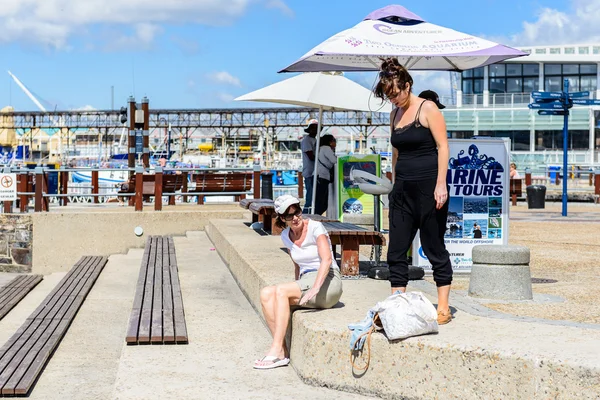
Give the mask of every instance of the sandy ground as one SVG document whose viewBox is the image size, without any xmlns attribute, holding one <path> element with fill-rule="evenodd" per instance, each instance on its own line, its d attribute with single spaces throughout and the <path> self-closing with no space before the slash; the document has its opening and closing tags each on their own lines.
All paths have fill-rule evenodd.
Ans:
<svg viewBox="0 0 600 400">
<path fill-rule="evenodd" d="M 486 304 L 490 308 L 511 314 L 558 320 L 567 320 L 586 323 L 600 323 L 600 308 L 595 304 L 600 297 L 597 290 L 600 286 L 600 205 L 581 203 L 569 204 L 568 210 L 569 216 L 578 220 L 571 222 L 545 221 L 543 214 L 554 217 L 561 212 L 561 203 L 547 203 L 544 210 L 529 210 L 523 202 L 516 207 L 511 207 L 511 214 L 516 218 L 510 222 L 509 244 L 528 246 L 531 252 L 531 271 L 532 277 L 558 280 L 556 283 L 533 284 L 534 293 L 555 295 L 566 299 L 563 303 L 529 304 Z M 453 288 L 459 290 L 468 290 L 469 277 L 454 277 Z M 516 219 L 531 215 L 541 215 L 538 220 L 520 221 Z M 369 258 L 371 250 L 370 246 L 361 246 L 361 254 Z M 382 248 L 382 259 L 385 260 L 387 247 Z M 384 227 L 387 228 L 387 213 L 386 211 Z M 584 216 L 590 222 L 581 222 Z M 433 282 L 432 277 L 425 278 Z"/>
</svg>

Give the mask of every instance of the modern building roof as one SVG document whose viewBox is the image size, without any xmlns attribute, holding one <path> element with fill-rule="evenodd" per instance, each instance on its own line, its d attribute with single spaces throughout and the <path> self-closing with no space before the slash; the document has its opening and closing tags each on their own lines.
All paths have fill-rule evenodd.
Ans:
<svg viewBox="0 0 600 400">
<path fill-rule="evenodd" d="M 520 57 L 504 61 L 507 63 L 593 63 L 600 63 L 600 43 L 592 43 L 590 44 L 551 45 L 539 46 L 518 46 L 517 48 L 529 54 L 528 56 Z"/>
</svg>

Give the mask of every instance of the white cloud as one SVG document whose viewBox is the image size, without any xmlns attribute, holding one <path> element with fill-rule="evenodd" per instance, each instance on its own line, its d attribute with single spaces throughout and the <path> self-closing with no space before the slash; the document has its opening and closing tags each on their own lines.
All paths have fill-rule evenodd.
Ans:
<svg viewBox="0 0 600 400">
<path fill-rule="evenodd" d="M 208 75 L 209 79 L 216 83 L 220 83 L 225 84 L 241 87 L 241 81 L 236 77 L 225 71 L 222 71 L 218 72 L 212 73 Z"/>
<path fill-rule="evenodd" d="M 168 0 L 84 0 L 1 0 L 0 5 L 0 25 L 2 29 L 0 36 L 0 42 L 26 42 L 40 44 L 52 48 L 61 49 L 68 48 L 69 39 L 75 35 L 90 28 L 108 25 L 120 28 L 134 26 L 136 31 L 136 40 L 146 43 L 154 38 L 158 31 L 157 26 L 164 24 L 202 24 L 216 26 L 228 25 L 242 16 L 250 5 L 254 4 L 256 0 Z M 275 8 L 288 15 L 292 11 L 280 0 L 264 0 L 259 3 L 264 7 Z"/>
<path fill-rule="evenodd" d="M 94 111 L 98 110 L 94 107 L 90 105 L 84 105 L 86 106 L 79 107 L 74 109 L 74 111 Z"/>
<path fill-rule="evenodd" d="M 449 72 L 419 71 L 413 71 L 411 74 L 414 84 L 413 92 L 417 95 L 424 90 L 434 90 L 440 97 L 445 96 L 450 96 L 451 91 L 450 88 L 450 76 Z"/>
<path fill-rule="evenodd" d="M 105 50 L 109 51 L 131 49 L 147 49 L 151 47 L 155 37 L 163 31 L 162 27 L 156 25 L 144 23 L 135 24 L 132 34 L 121 34 L 112 40 L 108 40 L 104 48 Z"/>
<path fill-rule="evenodd" d="M 285 15 L 292 17 L 294 16 L 294 13 L 283 1 L 279 0 L 266 0 L 266 2 L 265 7 L 279 10 Z"/>
<path fill-rule="evenodd" d="M 600 25 L 597 20 L 600 15 L 600 1 L 596 0 L 571 0 L 569 10 L 565 12 L 550 8 L 543 8 L 538 11 L 536 20 L 532 22 L 523 22 L 523 31 L 511 36 L 510 41 L 513 45 L 526 46 L 535 45 L 587 43 L 600 41 Z"/>
</svg>

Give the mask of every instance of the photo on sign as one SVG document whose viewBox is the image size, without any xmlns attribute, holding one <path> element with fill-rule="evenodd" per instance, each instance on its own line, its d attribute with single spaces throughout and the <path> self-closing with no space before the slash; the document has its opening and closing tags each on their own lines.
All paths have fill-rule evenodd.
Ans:
<svg viewBox="0 0 600 400">
<path fill-rule="evenodd" d="M 502 228 L 502 218 L 498 217 L 490 217 L 488 223 L 488 225 L 490 229 L 494 228 L 499 229 L 497 228 Z"/>
<path fill-rule="evenodd" d="M 488 198 L 472 197 L 464 197 L 464 214 L 488 214 Z"/>
<path fill-rule="evenodd" d="M 354 198 L 350 198 L 344 202 L 342 207 L 343 213 L 358 214 L 362 214 L 364 209 L 363 205 L 358 199 Z"/>
<path fill-rule="evenodd" d="M 492 217 L 501 217 L 502 213 L 502 209 L 498 208 L 490 208 L 489 211 L 489 216 Z"/>
<path fill-rule="evenodd" d="M 484 218 L 485 219 L 464 219 L 464 225 L 463 238 L 480 239 L 487 238 L 488 221 Z"/>
<path fill-rule="evenodd" d="M 502 237 L 502 230 L 500 229 L 489 229 L 488 234 L 488 238 L 491 239 L 501 239 Z"/>
<path fill-rule="evenodd" d="M 499 208 L 501 211 L 502 207 L 502 197 L 489 197 L 489 207 L 490 209 L 495 208 Z"/>
<path fill-rule="evenodd" d="M 356 186 L 350 178 L 350 174 L 352 170 L 357 169 L 377 176 L 377 166 L 376 162 L 371 161 L 361 162 L 357 162 L 351 161 L 343 163 L 343 186 L 345 189 L 354 188 L 358 188 L 358 184 Z"/>
<path fill-rule="evenodd" d="M 450 197 L 449 202 L 449 207 L 446 225 L 445 238 L 463 238 L 463 197 Z"/>
</svg>

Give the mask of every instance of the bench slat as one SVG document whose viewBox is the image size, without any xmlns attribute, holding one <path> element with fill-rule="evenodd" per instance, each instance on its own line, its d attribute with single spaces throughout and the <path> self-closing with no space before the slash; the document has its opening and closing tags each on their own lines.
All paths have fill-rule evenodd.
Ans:
<svg viewBox="0 0 600 400">
<path fill-rule="evenodd" d="M 157 243 L 156 260 L 154 264 L 154 274 L 155 274 L 153 291 L 152 314 L 151 336 L 150 339 L 151 342 L 162 342 L 163 338 L 162 303 L 163 269 L 162 268 L 164 253 L 164 246 L 165 238 L 159 236 Z"/>
<path fill-rule="evenodd" d="M 154 237 L 152 241 L 152 245 L 150 252 L 149 265 L 147 269 L 147 276 L 143 292 L 144 292 L 138 337 L 138 342 L 149 342 L 150 340 L 152 316 L 152 307 L 154 283 L 154 274 L 155 272 L 154 265 L 156 261 L 157 253 L 156 255 L 157 247 L 158 237 Z"/>
</svg>

